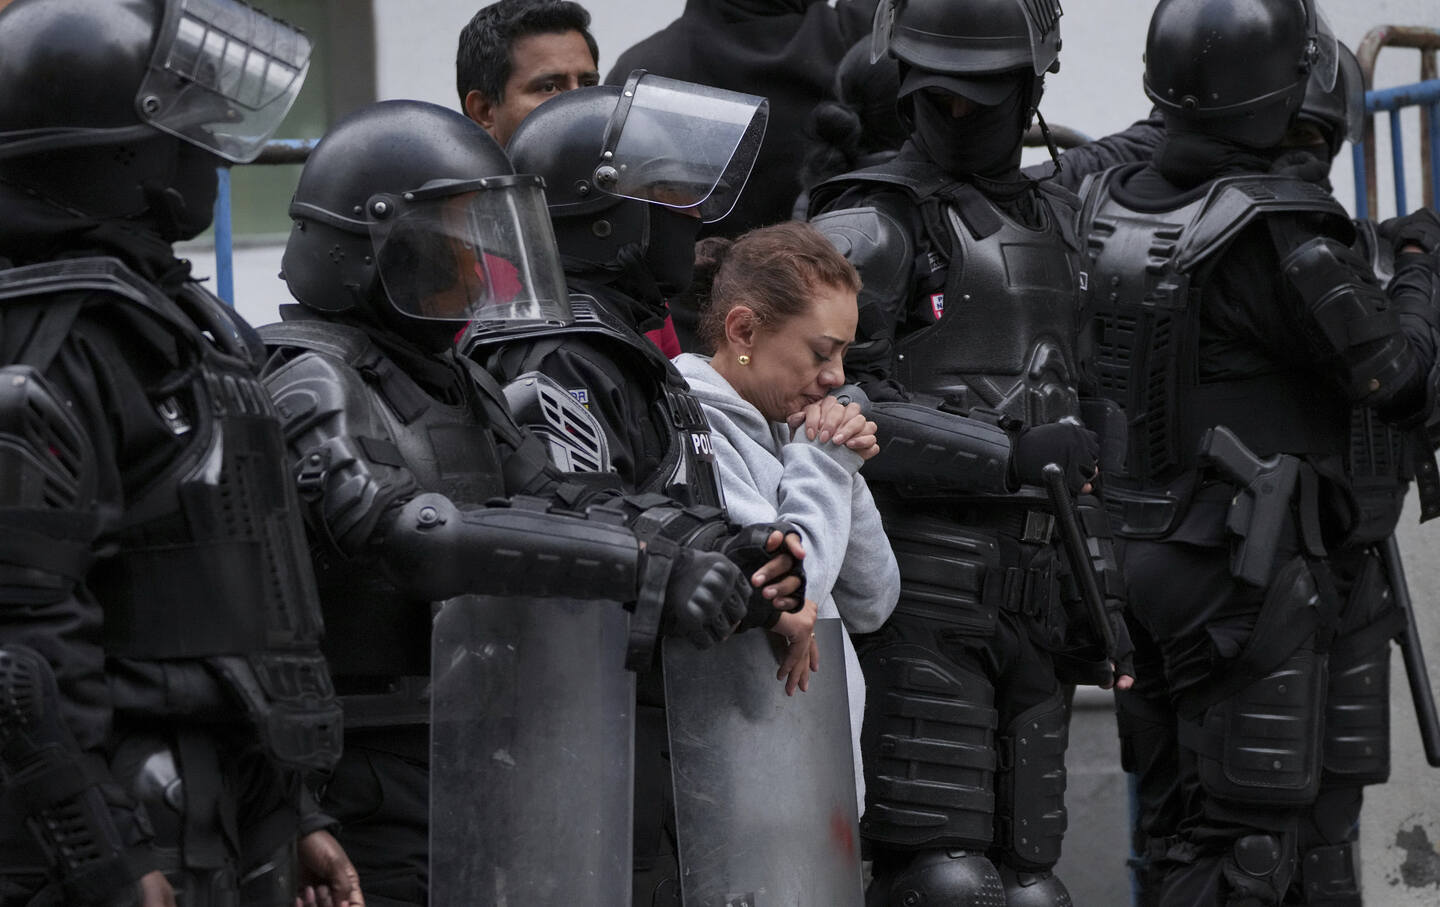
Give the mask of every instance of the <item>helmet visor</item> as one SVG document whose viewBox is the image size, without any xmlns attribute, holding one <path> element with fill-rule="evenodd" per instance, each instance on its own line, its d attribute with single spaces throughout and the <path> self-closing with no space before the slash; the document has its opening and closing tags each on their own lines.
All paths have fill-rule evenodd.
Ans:
<svg viewBox="0 0 1440 907">
<path fill-rule="evenodd" d="M 1024 15 L 1029 33 L 1034 71 L 1037 75 L 1047 72 L 1055 63 L 1058 58 L 1061 42 L 1060 37 L 1059 20 L 1063 13 L 1059 0 L 1016 0 Z"/>
<path fill-rule="evenodd" d="M 1359 142 L 1364 138 L 1365 118 L 1365 94 L 1364 75 L 1357 58 L 1342 44 L 1336 44 L 1339 51 L 1339 71 L 1337 75 L 1338 83 L 1345 101 L 1346 123 L 1346 137 L 1353 142 Z"/>
<path fill-rule="evenodd" d="M 872 26 L 870 49 L 870 62 L 874 64 L 885 58 L 889 52 L 890 41 L 896 15 L 895 0 L 881 0 L 877 6 Z"/>
<path fill-rule="evenodd" d="M 528 175 L 431 184 L 400 196 L 376 195 L 367 202 L 366 213 L 377 270 L 391 304 L 406 317 L 433 321 L 542 324 L 568 324 L 572 319 L 564 277 L 539 177 Z"/>
<path fill-rule="evenodd" d="M 764 98 L 656 76 L 638 70 L 630 76 L 607 129 L 602 159 L 595 172 L 595 185 L 610 194 L 680 209 L 696 208 L 703 222 L 714 222 L 730 212 L 747 180 L 762 142 L 768 118 L 768 101 Z"/>
<path fill-rule="evenodd" d="M 1310 20 L 1310 46 L 1306 49 L 1311 68 L 1311 77 L 1322 91 L 1329 92 L 1334 88 L 1338 75 L 1340 60 L 1339 44 L 1328 22 L 1312 0 L 1308 5 Z"/>
<path fill-rule="evenodd" d="M 298 95 L 308 67 L 313 44 L 305 34 L 285 23 L 236 0 L 170 0 L 148 71 L 136 97 L 137 114 L 147 123 L 236 163 L 253 160 L 284 118 Z"/>
</svg>

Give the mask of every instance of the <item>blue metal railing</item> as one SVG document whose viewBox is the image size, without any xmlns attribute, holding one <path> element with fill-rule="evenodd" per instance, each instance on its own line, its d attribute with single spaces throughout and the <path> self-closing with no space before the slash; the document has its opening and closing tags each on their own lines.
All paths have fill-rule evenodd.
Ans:
<svg viewBox="0 0 1440 907">
<path fill-rule="evenodd" d="M 1383 111 L 1388 113 L 1397 215 L 1406 213 L 1405 143 L 1401 125 L 1401 110 L 1410 107 L 1422 107 L 1428 110 L 1428 161 L 1422 162 L 1433 176 L 1440 176 L 1440 78 L 1387 89 L 1366 91 L 1365 99 L 1367 116 Z M 1352 149 L 1356 191 L 1356 215 L 1362 219 L 1372 216 L 1366 190 L 1367 166 L 1364 146 L 1357 142 Z M 1440 210 L 1440 179 L 1432 178 L 1430 205 Z"/>
<path fill-rule="evenodd" d="M 223 301 L 234 305 L 234 279 L 231 182 L 229 167 L 217 168 L 218 183 L 214 214 L 214 235 L 216 266 L 216 292 Z M 251 164 L 298 164 L 304 162 L 317 143 L 319 139 L 275 139 L 266 143 L 259 156 Z"/>
</svg>

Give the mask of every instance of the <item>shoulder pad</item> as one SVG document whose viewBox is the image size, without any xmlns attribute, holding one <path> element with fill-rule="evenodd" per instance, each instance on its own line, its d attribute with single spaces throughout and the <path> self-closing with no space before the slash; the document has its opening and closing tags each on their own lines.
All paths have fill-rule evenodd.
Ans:
<svg viewBox="0 0 1440 907">
<path fill-rule="evenodd" d="M 6 481 L 0 484 L 0 508 L 28 510 L 81 510 L 92 506 L 97 480 L 96 457 L 87 433 L 67 403 L 38 370 L 26 365 L 10 364 L 0 368 L 0 449 L 6 453 L 0 459 L 6 469 Z"/>
<path fill-rule="evenodd" d="M 813 218 L 832 199 L 848 188 L 862 184 L 871 184 L 895 187 L 905 191 L 918 201 L 937 194 L 947 186 L 957 182 L 955 178 L 933 164 L 921 161 L 893 159 L 875 166 L 833 177 L 818 184 L 811 190 L 811 202 L 808 214 Z"/>
<path fill-rule="evenodd" d="M 287 437 L 293 437 L 328 419 L 347 413 L 346 422 L 353 422 L 357 414 L 373 412 L 372 396 L 364 380 L 354 366 L 327 351 L 308 350 L 295 358 L 282 364 L 263 376 L 262 380 L 273 399 Z M 375 426 L 367 424 L 359 432 L 364 433 L 378 431 Z M 374 420 L 367 416 L 361 420 L 368 423 Z M 353 427 L 347 426 L 346 433 L 353 431 Z"/>
<path fill-rule="evenodd" d="M 1180 272 L 1188 272 L 1218 250 L 1223 248 L 1242 230 L 1258 218 L 1287 213 L 1304 213 L 1332 215 L 1347 223 L 1349 219 L 1347 212 L 1328 192 L 1313 183 L 1292 177 L 1260 175 L 1221 178 L 1214 183 L 1176 250 L 1175 261 Z"/>
<path fill-rule="evenodd" d="M 130 269 L 118 259 L 111 257 L 90 257 L 56 261 L 0 270 L 0 304 L 51 294 L 73 291 L 97 291 L 109 293 L 129 300 L 166 324 L 189 336 L 194 327 L 174 301 Z"/>
<path fill-rule="evenodd" d="M 273 350 L 283 348 L 301 349 L 325 354 L 355 367 L 370 357 L 373 343 L 363 330 L 347 325 L 318 320 L 274 322 L 260 327 L 256 330 L 267 348 Z"/>
<path fill-rule="evenodd" d="M 818 215 L 809 222 L 846 257 L 861 275 L 860 305 L 863 310 L 879 296 L 890 297 L 907 282 L 915 254 L 913 240 L 903 226 L 886 212 L 870 207 L 837 210 Z"/>
<path fill-rule="evenodd" d="M 546 325 L 500 328 L 474 322 L 467 328 L 458 345 L 460 354 L 484 362 L 488 355 L 507 345 L 545 340 L 561 341 L 566 337 L 590 335 L 604 337 L 619 344 L 636 354 L 636 358 L 667 380 L 673 368 L 654 344 L 590 296 L 575 294 L 569 298 L 575 321 L 563 326 Z M 537 363 L 527 363 L 524 368 L 531 371 Z"/>
</svg>

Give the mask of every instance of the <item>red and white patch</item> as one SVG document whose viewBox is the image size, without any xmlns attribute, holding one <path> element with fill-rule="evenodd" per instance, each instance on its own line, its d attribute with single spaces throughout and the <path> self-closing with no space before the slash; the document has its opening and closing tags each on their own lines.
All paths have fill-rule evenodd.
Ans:
<svg viewBox="0 0 1440 907">
<path fill-rule="evenodd" d="M 930 303 L 934 317 L 937 321 L 942 317 L 944 308 L 944 293 L 935 293 L 930 296 Z"/>
</svg>

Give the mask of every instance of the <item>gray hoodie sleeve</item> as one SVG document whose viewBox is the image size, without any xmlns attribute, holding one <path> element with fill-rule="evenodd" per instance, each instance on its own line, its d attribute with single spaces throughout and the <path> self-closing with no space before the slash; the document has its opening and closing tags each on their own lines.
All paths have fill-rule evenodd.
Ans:
<svg viewBox="0 0 1440 907">
<path fill-rule="evenodd" d="M 841 569 L 832 593 L 840 614 L 849 630 L 854 633 L 866 633 L 876 631 L 894 610 L 900 591 L 900 577 L 898 566 L 872 495 L 863 477 L 856 475 L 852 479 L 850 536 Z"/>
</svg>

